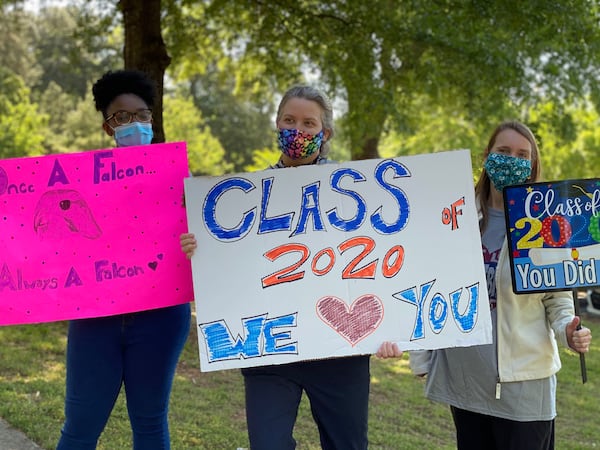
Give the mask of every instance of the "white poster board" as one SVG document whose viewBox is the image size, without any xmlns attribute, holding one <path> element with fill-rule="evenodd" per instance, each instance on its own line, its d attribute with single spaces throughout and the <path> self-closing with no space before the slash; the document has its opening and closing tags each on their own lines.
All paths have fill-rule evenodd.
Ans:
<svg viewBox="0 0 600 450">
<path fill-rule="evenodd" d="M 199 246 L 192 259 L 201 370 L 206 371 L 284 363 L 341 356 L 375 353 L 383 341 L 396 341 L 403 350 L 430 349 L 491 343 L 491 325 L 469 150 L 462 150 L 424 155 L 298 167 L 216 177 L 198 177 L 184 180 L 189 231 L 195 234 Z"/>
</svg>

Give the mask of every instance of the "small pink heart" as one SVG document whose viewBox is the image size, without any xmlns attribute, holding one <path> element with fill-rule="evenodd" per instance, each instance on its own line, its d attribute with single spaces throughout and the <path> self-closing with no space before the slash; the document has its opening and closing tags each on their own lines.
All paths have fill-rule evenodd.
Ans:
<svg viewBox="0 0 600 450">
<path fill-rule="evenodd" d="M 320 318 L 353 346 L 376 330 L 383 319 L 383 304 L 379 298 L 372 294 L 366 294 L 354 300 L 349 309 L 344 301 L 334 296 L 322 297 L 317 304 L 317 312 Z"/>
<path fill-rule="evenodd" d="M 162 253 L 158 253 L 160 254 L 157 254 L 157 258 L 160 260 L 164 259 L 163 258 L 163 254 Z"/>
<path fill-rule="evenodd" d="M 155 261 L 153 261 L 148 263 L 148 267 L 154 271 L 156 270 L 158 263 Z"/>
</svg>

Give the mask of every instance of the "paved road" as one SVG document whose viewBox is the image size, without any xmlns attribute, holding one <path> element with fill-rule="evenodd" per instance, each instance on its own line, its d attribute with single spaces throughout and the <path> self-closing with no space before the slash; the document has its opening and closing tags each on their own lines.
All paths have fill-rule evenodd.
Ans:
<svg viewBox="0 0 600 450">
<path fill-rule="evenodd" d="M 0 450 L 41 450 L 41 448 L 21 432 L 11 427 L 7 422 L 0 418 Z"/>
</svg>

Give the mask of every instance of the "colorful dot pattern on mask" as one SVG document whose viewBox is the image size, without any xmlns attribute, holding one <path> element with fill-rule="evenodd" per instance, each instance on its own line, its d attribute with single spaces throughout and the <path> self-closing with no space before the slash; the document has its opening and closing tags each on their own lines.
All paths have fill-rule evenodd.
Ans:
<svg viewBox="0 0 600 450">
<path fill-rule="evenodd" d="M 278 143 L 281 150 L 287 157 L 294 159 L 302 159 L 310 156 L 319 150 L 321 146 L 323 138 L 323 131 L 321 131 L 315 136 L 297 129 L 280 129 L 278 135 Z"/>
<path fill-rule="evenodd" d="M 504 187 L 516 184 L 524 183 L 531 176 L 531 161 L 527 159 L 519 158 L 497 153 L 490 153 L 485 163 L 485 169 L 490 179 L 498 191 L 502 191 Z"/>
</svg>

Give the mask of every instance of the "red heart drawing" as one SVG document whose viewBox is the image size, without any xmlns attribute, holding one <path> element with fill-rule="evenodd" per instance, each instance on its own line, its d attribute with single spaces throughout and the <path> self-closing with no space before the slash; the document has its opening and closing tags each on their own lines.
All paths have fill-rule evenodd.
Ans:
<svg viewBox="0 0 600 450">
<path fill-rule="evenodd" d="M 345 302 L 337 297 L 331 296 L 321 298 L 317 303 L 317 312 L 320 318 L 353 346 L 376 330 L 383 319 L 383 305 L 380 299 L 376 295 L 370 294 L 366 294 L 356 299 L 348 308 Z"/>
</svg>

